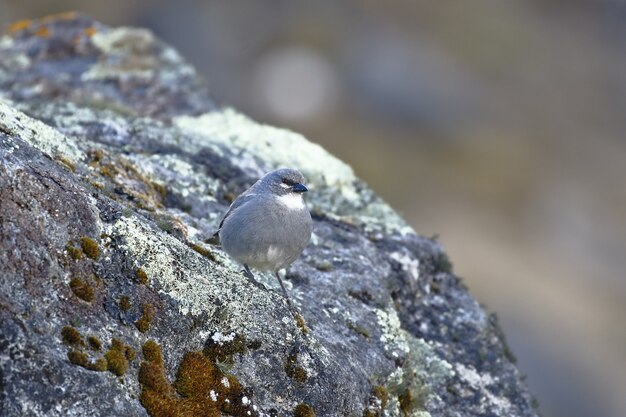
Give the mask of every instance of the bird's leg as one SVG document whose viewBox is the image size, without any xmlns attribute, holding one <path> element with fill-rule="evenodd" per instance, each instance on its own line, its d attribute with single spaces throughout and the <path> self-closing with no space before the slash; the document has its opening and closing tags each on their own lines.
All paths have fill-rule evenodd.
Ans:
<svg viewBox="0 0 626 417">
<path fill-rule="evenodd" d="M 279 282 L 285 298 L 287 302 L 289 308 L 294 318 L 299 329 L 304 333 L 308 332 L 304 319 L 294 308 L 289 297 L 281 278 L 280 277 L 278 271 L 276 271 L 275 274 Z"/>
<path fill-rule="evenodd" d="M 254 276 L 249 267 L 247 264 L 243 264 L 244 268 L 244 270 L 240 271 L 243 273 L 246 278 L 253 280 L 255 279 Z"/>
<path fill-rule="evenodd" d="M 279 282 L 285 298 L 287 302 L 289 308 L 292 313 L 295 317 L 295 311 L 292 305 L 289 297 L 287 293 L 281 278 L 280 277 L 278 271 L 276 271 L 275 274 Z"/>
<path fill-rule="evenodd" d="M 244 270 L 241 271 L 246 278 L 253 284 L 260 289 L 265 290 L 266 290 L 265 286 L 264 286 L 259 282 L 256 280 L 248 265 L 244 263 Z"/>
</svg>

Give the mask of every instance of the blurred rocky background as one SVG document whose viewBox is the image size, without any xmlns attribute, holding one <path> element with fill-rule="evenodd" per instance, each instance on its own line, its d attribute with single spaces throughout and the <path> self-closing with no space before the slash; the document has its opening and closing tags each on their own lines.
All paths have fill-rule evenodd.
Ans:
<svg viewBox="0 0 626 417">
<path fill-rule="evenodd" d="M 510 343 L 546 417 L 626 416 L 626 167 L 626 2 L 621 0 L 413 1 L 320 0 L 306 1 L 181 0 L 176 2 L 127 0 L 121 1 L 0 0 L 0 24 L 67 10 L 80 10 L 109 25 L 145 25 L 176 48 L 204 73 L 213 96 L 263 122 L 293 128 L 352 165 L 357 173 L 406 217 L 421 235 L 438 235 L 474 295 L 492 311 L 497 311 Z"/>
</svg>

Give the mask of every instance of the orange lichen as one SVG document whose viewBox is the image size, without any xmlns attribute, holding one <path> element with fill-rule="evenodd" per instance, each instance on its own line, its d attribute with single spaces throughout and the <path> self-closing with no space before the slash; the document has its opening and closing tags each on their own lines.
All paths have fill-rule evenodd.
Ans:
<svg viewBox="0 0 626 417">
<path fill-rule="evenodd" d="M 89 27 L 84 30 L 85 35 L 91 37 L 96 34 L 97 31 L 95 27 Z"/>
<path fill-rule="evenodd" d="M 52 34 L 51 33 L 50 29 L 46 26 L 41 26 L 35 31 L 35 35 L 39 37 L 48 37 Z"/>
<path fill-rule="evenodd" d="M 23 20 L 22 20 L 14 22 L 8 25 L 7 30 L 8 33 L 13 33 L 18 32 L 24 30 L 28 28 L 32 25 L 32 21 L 27 19 Z"/>
</svg>

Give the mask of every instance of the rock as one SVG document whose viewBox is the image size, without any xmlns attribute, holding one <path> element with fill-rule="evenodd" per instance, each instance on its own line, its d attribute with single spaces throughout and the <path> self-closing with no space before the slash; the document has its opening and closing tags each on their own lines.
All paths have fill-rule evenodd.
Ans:
<svg viewBox="0 0 626 417">
<path fill-rule="evenodd" d="M 453 273 L 448 259 L 437 242 L 419 236 L 340 161 L 296 133 L 256 123 L 231 109 L 217 106 L 193 69 L 177 52 L 141 28 L 110 28 L 81 15 L 68 14 L 12 24 L 0 40 L 0 362 L 1 416 L 217 416 L 222 415 L 247 416 L 537 416 L 537 411 L 504 340 L 494 315 L 487 314 Z M 297 166 L 306 174 L 311 191 L 307 196 L 315 222 L 314 238 L 302 256 L 287 272 L 288 289 L 305 322 L 295 323 L 272 275 L 258 274 L 268 290 L 263 291 L 248 282 L 219 247 L 206 243 L 231 200 L 264 172 L 282 166 Z"/>
</svg>

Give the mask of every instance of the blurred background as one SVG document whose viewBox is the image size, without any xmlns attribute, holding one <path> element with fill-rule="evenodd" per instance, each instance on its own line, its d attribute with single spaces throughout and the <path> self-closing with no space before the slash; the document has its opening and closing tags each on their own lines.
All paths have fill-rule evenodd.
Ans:
<svg viewBox="0 0 626 417">
<path fill-rule="evenodd" d="M 439 235 L 456 268 L 478 300 L 499 316 L 514 352 L 545 417 L 626 416 L 626 3 L 622 0 L 474 0 L 424 1 L 414 0 L 218 1 L 180 0 L 176 2 L 128 0 L 88 1 L 0 0 L 0 24 L 68 10 L 80 10 L 109 25 L 146 26 L 185 55 L 205 77 L 213 96 L 260 121 L 297 130 L 351 164 L 355 170 L 423 235 Z"/>
</svg>

